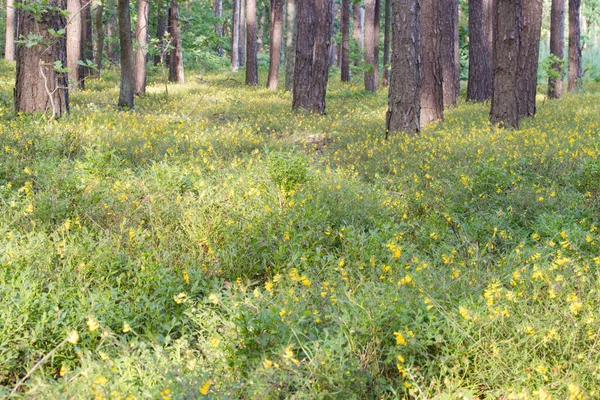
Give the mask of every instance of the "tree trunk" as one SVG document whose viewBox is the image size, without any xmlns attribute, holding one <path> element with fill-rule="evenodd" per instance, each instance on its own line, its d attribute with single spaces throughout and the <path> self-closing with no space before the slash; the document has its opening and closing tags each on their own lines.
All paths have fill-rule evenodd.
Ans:
<svg viewBox="0 0 600 400">
<path fill-rule="evenodd" d="M 93 47 L 92 24 L 92 0 L 81 0 L 82 12 L 82 48 L 81 52 L 82 56 L 82 60 L 86 63 L 93 60 Z M 81 70 L 81 76 L 83 77 L 92 75 L 92 69 L 84 66 L 80 66 Z M 81 88 L 84 89 L 84 81 L 82 78 L 81 83 Z"/>
<path fill-rule="evenodd" d="M 499 124 L 503 127 L 509 127 L 518 128 L 519 120 L 518 97 L 519 99 L 518 86 L 519 56 L 521 25 L 521 0 L 498 0 L 495 5 L 496 11 L 494 33 L 494 63 L 493 88 L 490 119 L 493 124 Z"/>
<path fill-rule="evenodd" d="M 295 111 L 300 109 L 309 110 L 309 94 L 311 86 L 311 81 L 313 62 L 314 38 L 314 0 L 297 0 L 297 35 L 294 76 L 293 89 L 293 101 L 292 106 Z"/>
<path fill-rule="evenodd" d="M 391 0 L 385 0 L 384 26 L 384 38 L 383 71 L 383 86 L 388 86 L 389 82 L 389 72 L 390 56 L 390 52 L 391 16 Z"/>
<path fill-rule="evenodd" d="M 579 89 L 581 85 L 582 73 L 582 58 L 581 35 L 581 0 L 569 0 L 569 61 L 568 84 L 568 91 L 575 91 Z"/>
<path fill-rule="evenodd" d="M 95 26 L 96 36 L 96 51 L 94 55 L 94 63 L 96 67 L 95 75 L 100 76 L 102 66 L 104 46 L 104 39 L 105 37 L 103 27 L 103 13 L 104 7 L 103 3 L 100 1 L 96 3 L 94 11 Z"/>
<path fill-rule="evenodd" d="M 335 20 L 337 19 L 338 11 L 339 11 L 337 3 L 334 0 L 333 5 L 331 23 L 330 36 L 331 34 L 330 41 L 329 64 L 330 67 L 336 67 L 337 50 L 337 46 L 335 40 Z"/>
<path fill-rule="evenodd" d="M 353 40 L 355 44 L 357 51 L 358 49 L 362 50 L 364 42 L 363 41 L 363 23 L 362 25 L 363 17 L 363 10 L 360 3 L 353 3 Z M 362 59 L 362 54 L 358 54 L 354 61 L 354 65 L 357 66 Z M 362 51 L 358 52 L 361 53 Z"/>
<path fill-rule="evenodd" d="M 5 59 L 11 62 L 15 61 L 15 42 L 14 44 L 15 36 L 15 15 L 14 0 L 7 0 L 6 11 L 6 27 L 5 50 Z"/>
<path fill-rule="evenodd" d="M 565 12 L 565 0 L 552 0 L 551 13 L 550 44 L 550 53 L 561 60 L 553 64 L 553 68 L 558 76 L 558 78 L 550 76 L 548 82 L 548 97 L 551 99 L 557 99 L 562 97 L 564 73 L 563 69 L 564 47 L 564 34 Z"/>
<path fill-rule="evenodd" d="M 394 134 L 403 132 L 409 135 L 416 135 L 420 132 L 421 66 L 421 45 L 420 41 L 421 33 L 420 25 L 421 11 L 419 0 L 393 0 L 392 5 L 392 58 L 390 80 L 390 86 L 388 96 L 388 109 L 386 117 L 386 138 Z"/>
<path fill-rule="evenodd" d="M 223 26 L 221 21 L 222 15 L 222 6 L 223 8 L 222 0 L 215 0 L 214 10 L 215 12 L 215 16 L 218 20 L 215 25 L 215 29 L 219 42 L 216 47 L 217 54 L 222 58 L 224 54 L 223 49 L 219 41 L 222 40 L 223 34 Z"/>
<path fill-rule="evenodd" d="M 134 104 L 134 88 L 135 84 L 134 69 L 134 60 L 131 27 L 129 0 L 118 0 L 117 5 L 119 34 L 121 70 L 120 85 L 120 90 L 118 106 L 123 107 L 133 108 Z"/>
<path fill-rule="evenodd" d="M 525 117 L 534 116 L 536 111 L 537 77 L 540 41 L 542 18 L 543 0 L 528 0 L 523 2 L 522 7 L 522 21 L 520 45 L 518 80 L 518 96 L 519 118 Z"/>
<path fill-rule="evenodd" d="M 283 28 L 283 0 L 271 0 L 270 15 L 270 32 L 269 36 L 270 38 L 269 51 L 270 63 L 267 87 L 272 90 L 277 90 L 278 82 L 282 38 Z"/>
<path fill-rule="evenodd" d="M 488 25 L 491 19 L 488 13 L 490 0 L 469 0 L 469 18 L 468 22 L 469 38 L 469 72 L 467 92 L 467 100 L 477 102 L 481 102 L 490 99 L 492 90 L 491 59 L 489 33 L 492 29 Z"/>
<path fill-rule="evenodd" d="M 458 39 L 459 7 L 458 0 L 440 0 L 442 21 L 441 22 L 441 58 L 443 79 L 443 101 L 445 106 L 456 106 L 458 97 L 460 90 L 460 75 L 458 55 L 457 53 Z"/>
<path fill-rule="evenodd" d="M 139 0 L 138 7 L 138 18 L 136 28 L 136 38 L 137 46 L 135 54 L 135 95 L 143 95 L 146 91 L 146 66 L 147 44 L 147 34 L 149 22 L 149 8 L 150 10 L 149 0 Z"/>
<path fill-rule="evenodd" d="M 240 22 L 240 1 L 244 0 L 232 0 L 233 4 L 232 32 L 232 40 L 231 63 L 231 67 L 233 72 L 237 72 L 239 67 L 239 44 Z"/>
<path fill-rule="evenodd" d="M 62 0 L 49 0 L 48 5 L 57 9 L 44 12 L 38 22 L 32 12 L 20 9 L 16 13 L 16 18 L 18 29 L 16 37 L 34 35 L 43 35 L 43 42 L 30 47 L 20 42 L 16 47 L 16 81 L 14 93 L 15 107 L 16 111 L 25 113 L 50 110 L 55 118 L 69 112 L 68 81 L 68 74 L 54 71 L 54 65 L 58 60 L 64 68 L 67 62 L 66 55 L 66 41 L 64 37 L 56 38 L 48 32 L 49 28 L 58 31 L 66 27 L 66 18 L 58 11 L 66 9 L 66 2 Z"/>
<path fill-rule="evenodd" d="M 67 66 L 69 69 L 68 75 L 70 81 L 77 86 L 81 85 L 80 80 L 84 78 L 81 73 L 81 69 L 78 61 L 82 59 L 82 27 L 81 0 L 67 0 L 67 9 L 69 13 L 67 27 L 66 26 L 67 46 Z"/>
<path fill-rule="evenodd" d="M 240 0 L 240 14 L 239 37 L 239 55 L 238 57 L 240 66 L 244 66 L 246 63 L 246 0 Z"/>
<path fill-rule="evenodd" d="M 331 33 L 333 13 L 333 0 L 314 0 L 314 54 L 309 95 L 309 112 L 317 114 L 325 114 L 326 102 L 326 92 L 328 80 L 329 64 L 329 50 L 331 43 Z"/>
<path fill-rule="evenodd" d="M 286 19 L 286 42 L 285 59 L 286 63 L 285 86 L 286 90 L 292 90 L 294 79 L 294 69 L 296 54 L 296 39 L 297 35 L 296 12 L 296 0 L 287 0 Z"/>
<path fill-rule="evenodd" d="M 256 33 L 256 0 L 246 0 L 246 40 L 247 38 L 246 47 L 246 79 L 245 84 L 254 86 L 258 84 L 257 48 Z"/>
<path fill-rule="evenodd" d="M 349 39 L 350 35 L 350 0 L 342 0 L 341 17 L 341 31 L 342 35 L 341 52 L 341 78 L 342 82 L 350 82 L 350 67 L 349 63 L 350 51 L 350 43 Z"/>
<path fill-rule="evenodd" d="M 172 49 L 169 55 L 169 81 L 181 84 L 185 83 L 181 36 L 179 24 L 179 8 L 177 0 L 171 0 L 171 3 L 169 15 L 169 26 Z"/>
<path fill-rule="evenodd" d="M 258 15 L 260 16 L 258 19 L 258 25 L 256 39 L 256 52 L 258 56 L 262 53 L 263 49 L 264 42 L 263 41 L 264 34 L 265 18 L 266 11 L 264 6 L 261 6 Z"/>
<path fill-rule="evenodd" d="M 421 54 L 422 66 L 421 89 L 421 115 L 420 119 L 422 124 L 428 124 L 443 119 L 443 81 L 441 57 L 441 43 L 440 30 L 441 10 L 439 6 L 438 0 L 421 0 L 422 7 L 421 14 Z"/>
<path fill-rule="evenodd" d="M 374 69 L 375 87 L 378 88 L 380 84 L 379 63 L 380 36 L 380 28 L 381 0 L 375 0 L 374 30 Z"/>
<path fill-rule="evenodd" d="M 375 75 L 375 37 L 374 29 L 375 25 L 375 0 L 364 0 L 365 14 L 364 37 L 365 44 L 364 47 L 364 60 L 367 65 L 367 68 L 364 72 L 364 80 L 365 90 L 371 92 L 376 92 Z"/>
<path fill-rule="evenodd" d="M 157 33 L 156 37 L 158 41 L 158 49 L 159 53 L 155 55 L 154 60 L 154 65 L 156 66 L 161 65 L 162 59 L 162 53 L 165 46 L 164 39 L 165 34 L 167 30 L 167 11 L 166 7 L 162 4 L 158 4 L 157 9 Z"/>
</svg>

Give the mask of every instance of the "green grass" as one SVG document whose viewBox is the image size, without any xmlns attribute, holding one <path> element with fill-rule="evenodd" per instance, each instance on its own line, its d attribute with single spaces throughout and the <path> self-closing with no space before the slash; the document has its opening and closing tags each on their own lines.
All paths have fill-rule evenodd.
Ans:
<svg viewBox="0 0 600 400">
<path fill-rule="evenodd" d="M 137 100 L 135 111 L 121 112 L 115 106 L 118 82 L 113 74 L 88 82 L 86 91 L 73 93 L 72 115 L 59 121 L 13 114 L 11 100 L 12 68 L 2 65 L 0 89 L 0 395 L 7 395 L 43 356 L 48 356 L 19 388 L 15 397 L 52 398 L 405 398 L 569 398 L 597 397 L 600 378 L 599 256 L 600 196 L 600 88 L 588 83 L 584 92 L 553 102 L 540 100 L 538 117 L 523 122 L 521 131 L 500 131 L 487 122 L 488 105 L 464 104 L 447 112 L 445 122 L 424 131 L 420 137 L 382 140 L 387 94 L 370 95 L 332 78 L 325 117 L 291 113 L 291 93 L 244 87 L 241 74 L 190 75 L 185 86 L 170 86 L 167 99 L 155 70 L 148 95 Z"/>
</svg>

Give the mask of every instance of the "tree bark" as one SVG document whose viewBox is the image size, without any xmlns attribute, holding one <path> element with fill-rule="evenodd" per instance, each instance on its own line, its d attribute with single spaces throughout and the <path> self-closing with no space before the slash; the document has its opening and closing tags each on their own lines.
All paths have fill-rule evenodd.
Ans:
<svg viewBox="0 0 600 400">
<path fill-rule="evenodd" d="M 145 94 L 146 90 L 146 66 L 147 44 L 147 34 L 149 22 L 149 8 L 150 10 L 149 0 L 139 0 L 138 5 L 138 18 L 136 28 L 136 38 L 137 46 L 135 54 L 135 94 L 139 96 Z"/>
<path fill-rule="evenodd" d="M 104 38 L 105 38 L 103 26 L 103 14 L 104 6 L 102 2 L 96 2 L 94 13 L 96 37 L 96 50 L 94 56 L 94 63 L 96 67 L 95 75 L 100 76 L 102 68 L 103 55 L 104 47 Z"/>
<path fill-rule="evenodd" d="M 157 33 L 156 37 L 158 40 L 158 50 L 160 53 L 155 55 L 154 60 L 154 65 L 157 66 L 161 64 L 165 60 L 162 60 L 162 53 L 165 45 L 164 41 L 164 37 L 167 30 L 167 21 L 166 23 L 167 15 L 167 11 L 165 6 L 159 3 L 157 7 Z"/>
<path fill-rule="evenodd" d="M 67 0 L 68 22 L 66 29 L 67 41 L 67 66 L 69 69 L 68 75 L 70 80 L 74 85 L 78 86 L 81 84 L 80 80 L 83 79 L 78 61 L 82 59 L 82 17 L 81 0 Z"/>
<path fill-rule="evenodd" d="M 388 86 L 389 82 L 389 75 L 390 53 L 391 15 L 391 0 L 385 0 L 384 26 L 384 48 L 383 53 L 383 86 Z"/>
<path fill-rule="evenodd" d="M 239 55 L 238 57 L 240 66 L 244 66 L 246 63 L 246 0 L 240 0 L 240 14 L 239 37 Z"/>
<path fill-rule="evenodd" d="M 169 15 L 169 26 L 172 49 L 169 55 L 169 81 L 181 84 L 185 83 L 181 36 L 179 24 L 179 8 L 177 0 L 171 0 L 171 3 Z"/>
<path fill-rule="evenodd" d="M 297 35 L 296 12 L 297 14 L 296 5 L 296 0 L 287 0 L 286 19 L 286 42 L 285 59 L 286 63 L 285 86 L 286 90 L 292 90 L 294 79 L 294 69 L 296 54 L 296 39 Z"/>
<path fill-rule="evenodd" d="M 282 39 L 283 29 L 283 0 L 271 0 L 270 15 L 270 33 L 269 35 L 270 39 L 269 52 L 270 62 L 267 87 L 272 90 L 277 90 Z"/>
<path fill-rule="evenodd" d="M 381 4 L 381 0 L 375 0 L 374 30 L 374 71 L 375 87 L 378 88 L 380 84 L 379 63 L 380 36 L 380 24 Z"/>
<path fill-rule="evenodd" d="M 481 102 L 490 99 L 492 90 L 492 77 L 489 33 L 493 29 L 487 25 L 491 20 L 489 11 L 490 0 L 469 0 L 469 18 L 468 22 L 469 38 L 469 72 L 467 92 L 467 100 L 475 102 Z"/>
<path fill-rule="evenodd" d="M 375 25 L 375 0 L 364 0 L 365 15 L 364 36 L 364 61 L 368 68 L 364 72 L 364 80 L 365 90 L 371 92 L 376 92 L 375 73 L 375 35 L 374 31 Z"/>
<path fill-rule="evenodd" d="M 440 0 L 442 20 L 441 21 L 441 58 L 443 79 L 443 101 L 445 106 L 456 106 L 458 97 L 460 90 L 460 69 L 457 51 L 458 42 L 459 4 L 458 0 Z"/>
<path fill-rule="evenodd" d="M 342 82 L 350 82 L 350 67 L 349 63 L 350 51 L 350 5 L 350 0 L 342 0 L 341 17 L 341 31 L 342 35 L 341 52 L 341 78 Z"/>
<path fill-rule="evenodd" d="M 244 0 L 233 0 L 233 7 L 232 30 L 232 40 L 231 63 L 231 67 L 233 72 L 237 72 L 239 67 L 239 44 L 240 22 L 240 1 Z"/>
<path fill-rule="evenodd" d="M 258 84 L 257 48 L 256 31 L 256 0 L 246 0 L 246 40 L 247 38 L 246 47 L 246 79 L 245 84 L 254 86 Z"/>
<path fill-rule="evenodd" d="M 443 119 L 443 81 L 441 57 L 441 43 L 440 30 L 441 10 L 439 6 L 438 0 L 421 0 L 422 7 L 421 16 L 421 53 L 422 65 L 421 98 L 421 115 L 420 119 L 422 124 L 427 124 Z"/>
<path fill-rule="evenodd" d="M 16 81 L 14 93 L 15 107 L 16 111 L 26 113 L 51 110 L 55 118 L 69 112 L 68 79 L 68 73 L 56 72 L 53 64 L 58 60 L 64 68 L 66 64 L 66 41 L 64 37 L 56 38 L 48 32 L 49 28 L 58 31 L 66 27 L 66 18 L 57 10 L 63 10 L 67 7 L 65 0 L 49 0 L 48 5 L 57 9 L 44 12 L 38 20 L 31 12 L 20 9 L 16 12 L 16 19 L 18 28 L 17 36 L 39 35 L 43 36 L 42 42 L 30 47 L 20 42 L 16 47 Z"/>
<path fill-rule="evenodd" d="M 86 63 L 93 60 L 93 47 L 92 24 L 92 0 L 81 0 L 82 10 L 82 48 L 81 52 L 82 56 L 82 60 Z M 92 69 L 84 66 L 80 66 L 81 70 L 80 74 L 83 77 L 92 75 Z M 84 81 L 82 78 L 81 83 L 81 88 L 84 89 Z"/>
<path fill-rule="evenodd" d="M 15 36 L 15 15 L 14 0 L 7 0 L 6 9 L 6 27 L 5 50 L 5 59 L 11 62 L 15 61 L 15 42 L 14 44 Z"/>
<path fill-rule="evenodd" d="M 120 86 L 120 90 L 118 106 L 123 107 L 133 108 L 134 104 L 134 88 L 135 84 L 134 69 L 134 60 L 131 27 L 129 0 L 118 0 L 117 5 L 119 32 L 120 54 L 121 69 Z"/>
<path fill-rule="evenodd" d="M 309 110 L 309 96 L 311 81 L 313 61 L 314 39 L 314 0 L 297 0 L 297 35 L 293 89 L 293 98 L 292 109 L 297 110 L 302 109 Z"/>
<path fill-rule="evenodd" d="M 326 104 L 326 92 L 328 80 L 329 64 L 329 53 L 331 42 L 331 35 L 333 12 L 333 0 L 314 0 L 314 54 L 309 95 L 309 112 L 317 114 L 325 114 Z"/>
<path fill-rule="evenodd" d="M 534 116 L 536 112 L 537 79 L 542 17 L 543 0 L 528 0 L 523 2 L 522 7 L 522 22 L 519 57 L 518 86 L 518 98 L 519 118 L 525 117 Z"/>
<path fill-rule="evenodd" d="M 581 0 L 569 0 L 569 61 L 568 84 L 568 91 L 576 91 L 581 87 L 582 71 L 582 58 L 581 35 Z"/>
<path fill-rule="evenodd" d="M 357 50 L 360 49 L 359 53 L 354 60 L 354 65 L 357 66 L 362 59 L 362 51 L 364 42 L 363 39 L 363 26 L 362 22 L 363 18 L 363 10 L 360 3 L 353 3 L 353 40 L 355 44 Z"/>
<path fill-rule="evenodd" d="M 221 21 L 223 8 L 222 0 L 215 0 L 214 7 L 215 17 L 218 21 L 215 25 L 215 30 L 219 41 L 222 39 L 223 35 L 223 25 Z M 219 42 L 216 47 L 217 54 L 222 58 L 224 54 L 223 49 Z"/>
<path fill-rule="evenodd" d="M 490 119 L 493 124 L 499 124 L 503 127 L 518 128 L 519 120 L 518 97 L 519 99 L 518 86 L 519 56 L 521 25 L 521 0 L 498 0 L 495 6 L 496 10 L 494 33 L 494 63 L 493 88 Z"/>
<path fill-rule="evenodd" d="M 388 109 L 386 117 L 386 138 L 394 134 L 403 132 L 409 135 L 415 135 L 420 132 L 421 66 L 420 19 L 421 8 L 419 0 L 393 0 L 392 5 L 392 59 L 390 79 L 390 86 L 388 96 Z"/>
<path fill-rule="evenodd" d="M 565 0 L 552 0 L 551 13 L 550 44 L 550 53 L 560 59 L 560 61 L 553 64 L 553 68 L 559 76 L 558 78 L 553 77 L 549 77 L 548 84 L 548 97 L 551 99 L 557 99 L 562 97 L 564 73 L 563 69 L 564 47 L 564 34 L 565 12 Z"/>
<path fill-rule="evenodd" d="M 337 63 L 336 64 L 337 58 L 337 46 L 335 40 L 335 21 L 337 17 L 339 11 L 337 3 L 334 0 L 332 4 L 333 9 L 332 10 L 332 15 L 331 20 L 330 40 L 329 63 L 330 67 L 335 67 Z"/>
</svg>

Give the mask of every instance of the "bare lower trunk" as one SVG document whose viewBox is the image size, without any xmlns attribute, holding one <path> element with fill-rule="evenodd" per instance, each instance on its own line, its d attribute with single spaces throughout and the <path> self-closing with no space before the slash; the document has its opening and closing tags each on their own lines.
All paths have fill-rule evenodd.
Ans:
<svg viewBox="0 0 600 400">
<path fill-rule="evenodd" d="M 350 51 L 350 40 L 349 42 L 350 32 L 349 30 L 350 26 L 350 0 L 342 0 L 341 19 L 341 31 L 342 35 L 341 52 L 341 78 L 342 82 L 350 82 L 350 67 L 349 63 Z"/>
<path fill-rule="evenodd" d="M 171 0 L 171 3 L 169 15 L 169 25 L 172 50 L 169 55 L 169 81 L 181 84 L 185 83 L 184 72 L 181 34 L 179 24 L 179 8 L 177 0 Z"/>
<path fill-rule="evenodd" d="M 457 50 L 458 42 L 459 4 L 458 0 L 441 0 L 440 4 L 442 12 L 441 29 L 441 57 L 443 80 L 443 97 L 444 105 L 451 106 L 456 106 L 460 87 L 460 74 Z"/>
<path fill-rule="evenodd" d="M 81 48 L 82 60 L 86 63 L 93 60 L 93 47 L 92 24 L 92 0 L 81 0 L 82 8 L 82 50 Z M 83 77 L 92 75 L 92 69 L 84 66 L 80 66 L 81 70 L 81 76 Z M 82 78 L 81 83 L 81 88 L 84 89 L 84 81 Z"/>
<path fill-rule="evenodd" d="M 136 38 L 137 46 L 135 54 L 135 95 L 143 95 L 146 91 L 146 66 L 147 44 L 147 35 L 149 20 L 149 10 L 150 8 L 148 0 L 139 0 L 138 7 L 138 18 L 136 28 Z"/>
<path fill-rule="evenodd" d="M 543 0 L 528 0 L 522 3 L 522 22 L 519 61 L 518 82 L 518 97 L 519 117 L 525 117 L 534 116 L 536 112 L 537 79 L 540 39 L 541 32 Z"/>
<path fill-rule="evenodd" d="M 441 42 L 440 27 L 441 11 L 438 5 L 438 0 L 421 0 L 422 7 L 421 14 L 421 57 L 422 61 L 421 94 L 421 124 L 428 124 L 443 119 L 443 80 L 441 58 Z"/>
<path fill-rule="evenodd" d="M 271 0 L 270 21 L 270 40 L 269 51 L 270 63 L 267 87 L 272 90 L 276 90 L 278 85 L 279 69 L 282 39 L 283 27 L 283 0 Z"/>
<path fill-rule="evenodd" d="M 6 9 L 6 27 L 5 50 L 5 60 L 12 62 L 15 60 L 15 42 L 14 44 L 15 36 L 15 15 L 14 0 L 7 0 Z"/>
<path fill-rule="evenodd" d="M 379 63 L 380 36 L 380 22 L 381 4 L 381 0 L 375 0 L 374 32 L 374 69 L 375 87 L 378 88 L 380 84 Z"/>
<path fill-rule="evenodd" d="M 337 62 L 337 46 L 335 40 L 335 20 L 337 19 L 338 11 L 339 11 L 337 3 L 334 0 L 333 5 L 331 23 L 330 36 L 331 34 L 330 40 L 329 63 L 330 67 L 335 67 Z"/>
<path fill-rule="evenodd" d="M 215 25 L 215 30 L 219 41 L 222 39 L 223 35 L 223 26 L 221 21 L 222 15 L 222 6 L 223 8 L 222 0 L 215 0 L 214 8 L 215 14 L 215 18 L 216 16 L 218 22 Z M 223 49 L 220 43 L 216 47 L 217 54 L 222 58 L 224 54 Z"/>
<path fill-rule="evenodd" d="M 469 18 L 468 22 L 469 38 L 469 72 L 467 94 L 467 100 L 477 102 L 481 102 L 491 98 L 492 87 L 491 60 L 489 33 L 492 29 L 488 25 L 491 19 L 489 10 L 490 0 L 469 0 Z"/>
<path fill-rule="evenodd" d="M 239 36 L 239 55 L 238 57 L 240 66 L 244 66 L 246 63 L 246 0 L 240 0 L 240 13 Z"/>
<path fill-rule="evenodd" d="M 353 3 L 353 40 L 357 50 L 360 50 L 358 55 L 354 60 L 354 65 L 358 65 L 362 59 L 362 51 L 364 42 L 363 39 L 363 23 L 362 25 L 363 17 L 363 10 L 360 3 Z"/>
<path fill-rule="evenodd" d="M 392 58 L 390 80 L 390 87 L 388 97 L 388 109 L 386 117 L 386 138 L 397 133 L 405 133 L 409 135 L 417 135 L 420 130 L 421 67 L 420 18 L 421 9 L 419 0 L 393 0 L 392 5 Z"/>
<path fill-rule="evenodd" d="M 66 2 L 62 0 L 50 0 L 48 5 L 54 9 L 43 12 L 38 22 L 33 13 L 22 9 L 16 13 L 16 18 L 18 29 L 17 35 L 25 37 L 32 35 L 43 35 L 45 42 L 28 47 L 23 43 L 19 43 L 16 48 L 16 80 L 14 93 L 15 107 L 16 111 L 25 113 L 50 110 L 55 118 L 69 112 L 68 77 L 66 73 L 59 73 L 54 70 L 55 61 L 60 63 L 64 67 L 67 61 L 66 56 L 66 38 L 56 38 L 50 34 L 48 30 L 60 31 L 66 27 L 66 18 L 59 12 L 66 9 Z"/>
<path fill-rule="evenodd" d="M 328 80 L 329 62 L 328 56 L 331 43 L 331 36 L 333 4 L 333 0 L 314 0 L 314 54 L 309 95 L 309 112 L 317 114 L 324 114 L 326 106 L 325 98 Z"/>
<path fill-rule="evenodd" d="M 313 62 L 314 40 L 314 0 L 297 0 L 297 35 L 294 76 L 293 91 L 293 101 L 292 106 L 294 110 L 302 109 L 309 110 L 309 96 Z"/>
<path fill-rule="evenodd" d="M 94 63 L 96 67 L 96 75 L 99 76 L 102 69 L 103 54 L 104 48 L 104 41 L 103 16 L 104 7 L 102 2 L 98 2 L 94 10 L 95 27 L 96 35 L 96 51 L 94 55 Z"/>
<path fill-rule="evenodd" d="M 286 90 L 292 90 L 294 79 L 294 67 L 296 55 L 296 38 L 297 34 L 296 23 L 296 0 L 287 0 L 286 17 L 286 42 L 285 59 L 286 63 L 285 84 Z"/>
<path fill-rule="evenodd" d="M 82 51 L 82 25 L 81 0 L 67 0 L 67 9 L 69 13 L 67 27 L 66 26 L 67 46 L 67 66 L 69 69 L 68 75 L 70 80 L 74 85 L 79 86 L 82 78 L 80 67 L 78 63 L 82 58 L 81 49 Z"/>
<path fill-rule="evenodd" d="M 364 72 L 364 82 L 365 90 L 371 92 L 376 92 L 375 75 L 374 71 L 375 67 L 375 52 L 374 47 L 375 37 L 374 30 L 375 8 L 375 0 L 364 0 L 365 14 L 364 37 L 365 38 L 364 55 L 364 61 L 368 68 Z"/>
<path fill-rule="evenodd" d="M 548 97 L 552 99 L 557 99 L 562 97 L 563 87 L 563 81 L 564 73 L 563 69 L 564 47 L 564 33 L 565 11 L 565 0 L 552 0 L 551 17 L 550 44 L 550 53 L 560 60 L 553 64 L 553 68 L 557 76 L 558 77 L 550 76 L 548 82 Z"/>
<path fill-rule="evenodd" d="M 383 86 L 388 86 L 389 82 L 389 75 L 390 53 L 391 15 L 391 0 L 385 0 L 384 26 L 384 48 L 383 53 Z"/>
<path fill-rule="evenodd" d="M 231 63 L 231 67 L 233 72 L 238 71 L 239 65 L 239 43 L 240 21 L 240 0 L 233 0 L 233 7 L 232 30 L 232 40 Z"/>
<path fill-rule="evenodd" d="M 519 54 L 521 27 L 521 0 L 502 0 L 495 3 L 496 12 L 494 32 L 494 76 L 490 119 L 493 124 L 499 124 L 503 127 L 518 128 L 519 121 L 518 98 L 519 100 L 518 86 Z"/>
<path fill-rule="evenodd" d="M 157 8 L 157 35 L 156 37 L 158 41 L 158 51 L 159 53 L 155 55 L 154 61 L 154 65 L 159 65 L 165 60 L 162 60 L 163 56 L 162 55 L 165 45 L 164 41 L 164 37 L 167 30 L 167 11 L 164 5 L 159 4 Z"/>
<path fill-rule="evenodd" d="M 247 38 L 246 47 L 246 79 L 245 84 L 254 86 L 258 84 L 257 48 L 256 33 L 256 0 L 246 0 L 246 40 Z"/>
<path fill-rule="evenodd" d="M 582 58 L 581 35 L 581 0 L 569 0 L 569 61 L 568 84 L 568 91 L 575 91 L 579 89 L 581 85 L 582 73 Z"/>
<path fill-rule="evenodd" d="M 118 17 L 121 67 L 120 90 L 118 106 L 123 107 L 133 108 L 134 104 L 134 88 L 135 84 L 134 71 L 134 62 L 130 15 L 129 0 L 118 0 L 117 7 Z"/>
</svg>

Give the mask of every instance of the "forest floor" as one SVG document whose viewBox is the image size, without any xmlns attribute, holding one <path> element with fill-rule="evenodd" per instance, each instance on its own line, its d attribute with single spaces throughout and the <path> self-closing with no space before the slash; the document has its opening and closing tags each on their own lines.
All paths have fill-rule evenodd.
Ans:
<svg viewBox="0 0 600 400">
<path fill-rule="evenodd" d="M 386 94 L 367 95 L 359 85 L 341 85 L 334 77 L 327 96 L 327 116 L 292 114 L 290 93 L 243 86 L 242 75 L 190 75 L 188 85 L 170 86 L 168 99 L 157 82 L 129 113 L 115 108 L 118 83 L 113 75 L 87 82 L 88 90 L 73 93 L 71 115 L 57 122 L 38 116 L 16 116 L 12 110 L 13 69 L 3 64 L 0 73 L 0 397 L 17 388 L 14 397 L 51 398 L 340 398 L 435 398 L 439 399 L 598 398 L 600 394 L 600 93 L 596 85 L 556 102 L 540 101 L 537 118 L 523 121 L 520 131 L 503 131 L 488 124 L 488 105 L 462 104 L 446 113 L 446 121 L 414 138 L 403 136 L 384 141 Z"/>
</svg>

